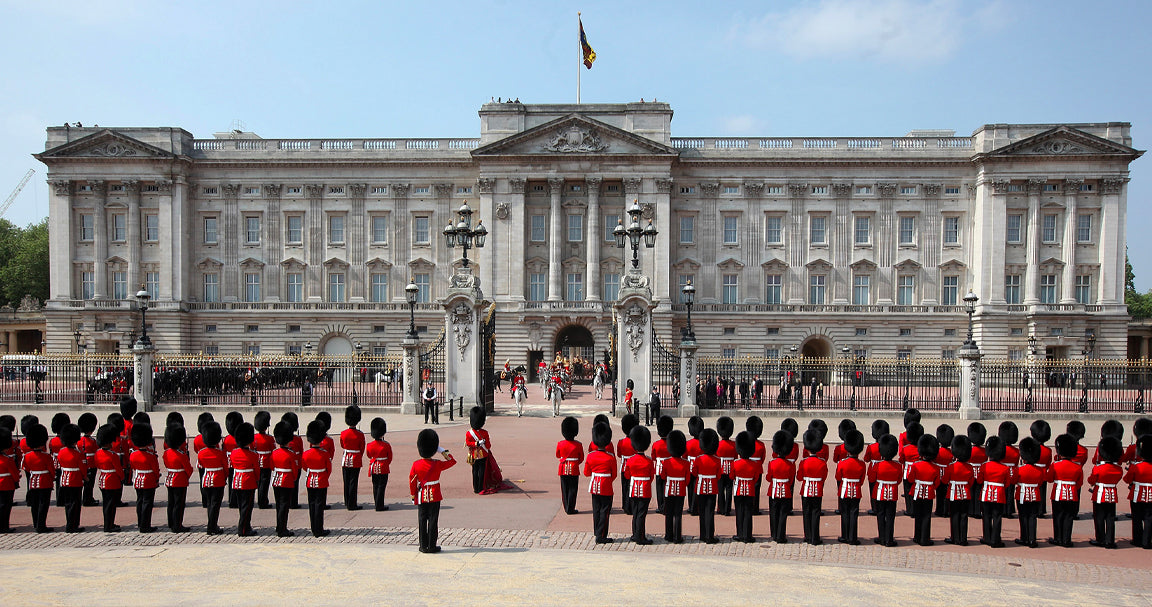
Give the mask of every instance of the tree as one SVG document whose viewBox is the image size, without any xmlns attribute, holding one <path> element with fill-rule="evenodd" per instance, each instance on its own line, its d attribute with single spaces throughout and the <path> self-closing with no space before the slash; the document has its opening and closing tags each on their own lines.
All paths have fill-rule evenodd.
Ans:
<svg viewBox="0 0 1152 607">
<path fill-rule="evenodd" d="M 22 228 L 17 227 L 5 220 L 0 219 L 0 305 L 18 306 L 23 297 L 29 295 L 43 302 L 48 299 L 50 292 L 50 271 L 48 221 L 46 217 L 38 223 Z"/>
<path fill-rule="evenodd" d="M 1146 293 L 1139 293 L 1135 288 L 1135 276 L 1134 271 L 1126 253 L 1125 276 L 1125 300 L 1130 316 L 1134 319 L 1152 318 L 1152 290 Z"/>
</svg>

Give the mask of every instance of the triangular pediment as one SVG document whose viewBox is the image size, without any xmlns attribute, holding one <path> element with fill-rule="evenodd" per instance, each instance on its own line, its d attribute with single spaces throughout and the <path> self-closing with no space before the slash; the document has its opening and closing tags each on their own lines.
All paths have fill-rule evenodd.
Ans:
<svg viewBox="0 0 1152 607">
<path fill-rule="evenodd" d="M 672 263 L 672 268 L 681 271 L 686 271 L 686 270 L 694 272 L 698 270 L 702 266 L 695 258 L 689 257 L 685 257 L 673 264 Z"/>
<path fill-rule="evenodd" d="M 898 263 L 893 266 L 898 270 L 905 271 L 915 271 L 921 269 L 921 264 L 914 260 L 909 258 L 902 261 Z"/>
<path fill-rule="evenodd" d="M 623 129 L 575 113 L 529 129 L 473 150 L 472 157 L 479 159 L 496 156 L 573 156 L 642 155 L 679 156 L 679 150 L 650 139 L 636 135 Z"/>
<path fill-rule="evenodd" d="M 850 265 L 850 268 L 856 271 L 871 272 L 876 270 L 878 266 L 870 260 L 866 259 L 860 259 Z"/>
<path fill-rule="evenodd" d="M 307 266 L 306 263 L 294 257 L 290 257 L 280 262 L 280 265 L 287 268 L 292 267 L 303 268 Z"/>
<path fill-rule="evenodd" d="M 239 266 L 255 268 L 262 267 L 265 265 L 263 261 L 251 257 L 247 257 L 239 262 Z"/>
<path fill-rule="evenodd" d="M 223 264 L 220 260 L 210 257 L 205 257 L 199 261 L 196 265 L 202 269 L 208 269 L 219 268 L 223 266 Z"/>
<path fill-rule="evenodd" d="M 340 258 L 336 257 L 332 257 L 322 263 L 325 267 L 334 268 L 341 268 L 348 267 L 350 263 Z"/>
<path fill-rule="evenodd" d="M 788 269 L 788 265 L 783 259 L 774 258 L 761 264 L 762 269 L 769 271 L 782 271 Z"/>
<path fill-rule="evenodd" d="M 380 269 L 387 270 L 391 268 L 393 264 L 387 260 L 379 257 L 375 257 L 365 263 L 366 266 L 376 269 Z"/>
<path fill-rule="evenodd" d="M 716 267 L 720 270 L 727 270 L 729 271 L 740 270 L 744 268 L 744 264 L 738 260 L 730 257 L 716 264 Z"/>
<path fill-rule="evenodd" d="M 1107 156 L 1125 158 L 1131 160 L 1141 156 L 1143 152 L 1101 137 L 1067 126 L 1060 126 L 978 156 L 984 158 L 1059 157 Z"/>
<path fill-rule="evenodd" d="M 834 267 L 830 262 L 822 258 L 818 258 L 811 261 L 806 264 L 806 267 L 811 270 L 828 270 Z"/>
<path fill-rule="evenodd" d="M 952 258 L 938 265 L 938 268 L 945 271 L 950 271 L 961 270 L 967 267 L 965 263 L 955 258 Z"/>
<path fill-rule="evenodd" d="M 66 158 L 110 158 L 125 159 L 142 158 L 146 159 L 157 158 L 174 158 L 175 154 L 108 129 L 104 129 L 95 133 L 61 145 L 33 156 L 42 161 Z"/>
</svg>

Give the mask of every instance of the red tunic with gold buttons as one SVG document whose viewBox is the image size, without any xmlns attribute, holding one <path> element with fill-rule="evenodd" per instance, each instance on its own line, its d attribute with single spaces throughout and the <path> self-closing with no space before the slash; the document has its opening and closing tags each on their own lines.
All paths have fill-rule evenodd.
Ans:
<svg viewBox="0 0 1152 607">
<path fill-rule="evenodd" d="M 690 474 L 690 466 L 684 458 L 668 457 L 661 466 L 659 476 L 665 480 L 664 491 L 664 497 L 686 496 L 687 492 L 687 485 Z"/>
<path fill-rule="evenodd" d="M 54 469 L 52 457 L 49 453 L 43 450 L 33 450 L 25 454 L 22 463 L 23 471 L 30 476 L 28 489 L 52 489 L 54 479 Z"/>
<path fill-rule="evenodd" d="M 164 451 L 163 458 L 163 462 L 167 472 L 165 480 L 166 487 L 173 488 L 188 488 L 192 472 L 192 468 L 189 454 L 185 450 L 170 447 Z"/>
<path fill-rule="evenodd" d="M 390 473 L 390 465 L 392 458 L 392 451 L 390 443 L 382 439 L 377 439 L 368 443 L 366 447 L 366 456 L 369 462 L 369 475 L 384 475 Z"/>
<path fill-rule="evenodd" d="M 912 499 L 923 500 L 934 500 L 937 488 L 940 481 L 940 475 L 939 470 L 934 462 L 920 460 L 913 463 L 910 468 L 906 480 L 912 482 L 911 493 Z"/>
<path fill-rule="evenodd" d="M 288 488 L 296 488 L 296 481 L 299 471 L 299 465 L 296 454 L 286 448 L 277 448 L 272 455 L 272 474 L 271 483 L 273 487 Z"/>
<path fill-rule="evenodd" d="M 1060 459 L 1053 463 L 1047 470 L 1046 478 L 1048 482 L 1052 484 L 1051 501 L 1079 501 L 1081 488 L 1083 480 L 1083 469 L 1081 463 L 1075 460 Z"/>
<path fill-rule="evenodd" d="M 793 486 L 795 478 L 795 466 L 785 457 L 775 456 L 770 463 L 765 476 L 765 480 L 769 486 L 767 496 L 774 499 L 791 499 L 793 495 Z"/>
<path fill-rule="evenodd" d="M 1112 463 L 1104 463 L 1095 465 L 1087 480 L 1091 491 L 1094 504 L 1114 504 L 1118 502 L 1118 493 L 1117 486 L 1124 476 L 1123 470 L 1119 465 Z"/>
<path fill-rule="evenodd" d="M 1001 462 L 989 461 L 982 466 L 980 479 L 983 483 L 982 493 L 980 498 L 982 502 L 1006 504 L 1007 495 L 1006 488 L 1013 483 L 1015 474 L 1014 470 Z"/>
<path fill-rule="evenodd" d="M 876 501 L 897 501 L 900 492 L 898 487 L 903 475 L 901 464 L 891 460 L 882 459 L 869 469 L 868 477 L 873 489 L 871 498 Z"/>
<path fill-rule="evenodd" d="M 233 472 L 233 479 L 232 488 L 238 490 L 253 490 L 257 488 L 259 476 L 259 456 L 249 448 L 236 448 L 231 453 L 231 460 Z"/>
<path fill-rule="evenodd" d="M 940 489 L 945 492 L 943 499 L 954 501 L 966 501 L 970 499 L 975 474 L 970 464 L 965 462 L 953 461 L 943 472 Z"/>
<path fill-rule="evenodd" d="M 629 480 L 629 498 L 652 498 L 652 483 L 655 473 L 655 466 L 651 459 L 642 453 L 638 453 L 628 458 L 624 466 L 626 475 Z"/>
<path fill-rule="evenodd" d="M 823 496 L 823 488 L 827 477 L 828 469 L 827 461 L 820 457 L 820 451 L 803 459 L 797 467 L 796 472 L 796 479 L 800 485 L 800 497 L 814 497 L 818 498 Z M 827 449 L 822 452 L 827 456 Z"/>
<path fill-rule="evenodd" d="M 584 459 L 584 451 L 582 443 L 580 441 L 564 439 L 557 443 L 555 456 L 559 460 L 558 471 L 558 476 L 578 476 L 580 473 L 580 464 Z"/>
<path fill-rule="evenodd" d="M 440 486 L 440 473 L 456 464 L 455 459 L 443 460 L 436 460 L 429 458 L 415 460 L 410 470 L 409 479 L 410 496 L 412 494 L 414 503 L 418 505 L 423 503 L 440 502 L 443 498 Z"/>
<path fill-rule="evenodd" d="M 85 481 L 87 476 L 87 464 L 84 456 L 78 449 L 67 447 L 62 447 L 57 454 L 56 460 L 61 474 L 60 481 L 60 487 L 83 487 Z"/>
<path fill-rule="evenodd" d="M 1026 464 L 1018 467 L 1016 475 L 1016 485 L 1015 498 L 1018 503 L 1027 503 L 1038 502 L 1042 500 L 1042 496 L 1040 492 L 1040 486 L 1045 480 L 1047 475 L 1045 469 L 1033 464 Z"/>
<path fill-rule="evenodd" d="M 719 459 L 713 455 L 708 455 L 702 453 L 695 458 L 691 465 L 691 472 L 695 476 L 696 482 L 695 490 L 697 495 L 714 495 L 718 494 L 719 485 L 718 480 L 721 470 L 721 464 Z"/>
<path fill-rule="evenodd" d="M 340 445 L 343 451 L 342 467 L 347 468 L 361 468 L 365 446 L 365 436 L 363 432 L 355 428 L 348 428 L 340 433 Z"/>
<path fill-rule="evenodd" d="M 324 450 L 318 446 L 305 451 L 301 459 L 301 469 L 306 475 L 304 482 L 306 488 L 313 489 L 324 489 L 329 487 L 329 476 L 331 472 L 331 461 Z"/>
<path fill-rule="evenodd" d="M 733 483 L 733 495 L 741 497 L 755 497 L 756 481 L 764 472 L 763 465 L 759 462 L 743 458 L 739 458 L 731 463 L 731 476 Z"/>
<path fill-rule="evenodd" d="M 197 452 L 197 463 L 201 473 L 201 487 L 206 488 L 217 488 L 225 486 L 227 475 L 226 471 L 227 463 L 227 458 L 223 451 L 214 447 L 206 447 Z"/>
<path fill-rule="evenodd" d="M 156 452 L 150 447 L 133 451 L 130 457 L 130 464 L 133 476 L 133 485 L 135 489 L 156 489 L 159 484 L 159 461 Z"/>
<path fill-rule="evenodd" d="M 586 456 L 583 472 L 584 476 L 590 477 L 589 493 L 593 495 L 613 496 L 613 481 L 617 476 L 616 458 L 612 454 L 599 450 L 593 450 Z"/>
<path fill-rule="evenodd" d="M 97 451 L 94 462 L 98 471 L 97 480 L 97 488 L 104 489 L 112 490 L 121 488 L 123 484 L 124 472 L 119 453 L 114 450 L 101 448 Z"/>
<path fill-rule="evenodd" d="M 835 478 L 838 488 L 838 497 L 842 499 L 858 499 L 862 497 L 862 487 L 866 474 L 866 464 L 856 457 L 848 455 L 837 463 Z"/>
</svg>

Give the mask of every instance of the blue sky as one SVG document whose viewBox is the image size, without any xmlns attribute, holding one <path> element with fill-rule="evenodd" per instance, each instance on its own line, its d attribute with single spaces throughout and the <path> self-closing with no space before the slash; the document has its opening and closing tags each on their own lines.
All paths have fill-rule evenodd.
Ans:
<svg viewBox="0 0 1152 607">
<path fill-rule="evenodd" d="M 247 129 L 267 137 L 470 137 L 479 134 L 478 106 L 492 97 L 517 97 L 527 103 L 574 102 L 578 67 L 577 10 L 599 59 L 582 77 L 583 102 L 617 102 L 656 98 L 673 104 L 673 136 L 900 136 L 913 129 L 952 129 L 965 136 L 985 123 L 1131 121 L 1135 148 L 1152 148 L 1152 3 L 1140 1 L 855 0 L 688 2 L 510 1 L 430 2 L 165 2 L 129 0 L 0 1 L 0 131 L 8 141 L 0 149 L 0 196 L 6 197 L 30 167 L 38 171 L 5 217 L 21 226 L 46 216 L 48 192 L 43 167 L 29 155 L 43 149 L 46 126 L 78 121 L 105 126 L 179 126 L 202 138 L 242 120 Z M 1152 239 L 1143 237 L 1152 226 L 1152 160 L 1146 157 L 1132 164 L 1128 206 L 1129 249 L 1140 290 L 1152 289 Z"/>
</svg>

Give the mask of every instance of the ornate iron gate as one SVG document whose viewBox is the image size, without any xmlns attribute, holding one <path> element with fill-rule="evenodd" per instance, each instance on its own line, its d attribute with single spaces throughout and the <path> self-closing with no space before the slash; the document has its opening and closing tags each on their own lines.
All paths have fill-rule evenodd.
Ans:
<svg viewBox="0 0 1152 607">
<path fill-rule="evenodd" d="M 679 384 L 679 378 L 681 367 L 681 356 L 678 350 L 669 350 L 662 343 L 654 330 L 652 336 L 653 355 L 652 360 L 652 383 L 658 390 L 663 408 L 678 407 L 681 390 Z M 638 398 L 643 402 L 647 402 L 651 395 L 643 395 Z"/>
<path fill-rule="evenodd" d="M 485 319 L 481 323 L 480 329 L 482 338 L 481 343 L 481 390 L 480 395 L 481 403 L 485 410 L 490 413 L 494 411 L 495 391 L 494 387 L 495 365 L 495 307 L 494 303 L 489 309 Z"/>
<path fill-rule="evenodd" d="M 421 373 L 421 389 L 430 382 L 436 389 L 438 394 L 444 399 L 445 381 L 445 334 L 442 329 L 437 340 L 430 345 L 420 353 L 419 357 Z"/>
</svg>

